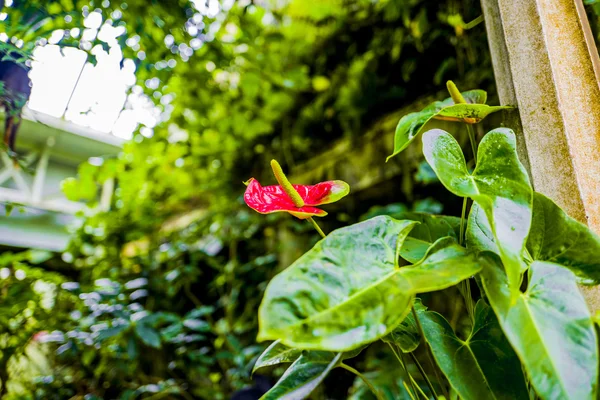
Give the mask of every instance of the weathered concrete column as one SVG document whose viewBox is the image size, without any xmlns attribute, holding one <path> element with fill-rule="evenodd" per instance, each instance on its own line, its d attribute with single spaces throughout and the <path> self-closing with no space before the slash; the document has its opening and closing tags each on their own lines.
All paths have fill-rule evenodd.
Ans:
<svg viewBox="0 0 600 400">
<path fill-rule="evenodd" d="M 519 135 L 526 146 L 528 160 L 524 160 L 529 168 L 535 190 L 553 199 L 571 216 L 589 225 L 591 229 L 600 235 L 600 61 L 581 0 L 482 0 L 486 26 L 501 104 L 517 105 L 521 123 Z M 600 289 L 582 289 L 592 310 L 600 310 Z"/>
</svg>

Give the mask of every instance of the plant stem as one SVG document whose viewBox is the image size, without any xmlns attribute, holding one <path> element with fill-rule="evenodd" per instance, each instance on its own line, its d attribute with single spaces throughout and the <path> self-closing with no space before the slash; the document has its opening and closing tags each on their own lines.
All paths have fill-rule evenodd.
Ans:
<svg viewBox="0 0 600 400">
<path fill-rule="evenodd" d="M 311 217 L 310 217 L 306 220 L 310 221 L 314 228 L 315 228 L 322 238 L 325 238 L 326 236 L 315 220 Z"/>
<path fill-rule="evenodd" d="M 402 382 L 405 389 L 409 395 L 409 396 L 411 399 L 412 400 L 416 400 L 405 381 L 403 380 Z"/>
<path fill-rule="evenodd" d="M 435 398 L 439 397 L 438 396 L 432 384 L 424 370 L 416 357 L 412 351 L 410 354 L 420 373 L 426 382 L 428 386 Z"/>
<path fill-rule="evenodd" d="M 409 379 L 409 382 L 415 393 L 416 395 L 417 391 L 417 390 L 415 386 L 414 380 L 411 375 L 407 368 L 401 352 L 399 356 L 398 354 L 394 348 L 391 343 L 387 342 L 388 345 L 404 370 Z M 414 398 L 412 394 L 408 389 L 408 387 L 406 387 L 407 391 L 408 391 L 411 398 Z"/>
<path fill-rule="evenodd" d="M 474 309 L 473 300 L 471 295 L 470 282 L 470 278 L 469 278 L 461 282 L 459 289 L 464 299 L 467 310 L 472 323 L 473 323 L 474 319 Z"/>
<path fill-rule="evenodd" d="M 416 383 L 413 377 L 411 375 L 410 378 L 411 379 L 413 383 L 414 382 L 418 389 L 418 392 L 425 398 L 423 399 L 429 400 L 429 398 L 423 391 L 420 387 L 421 386 L 416 385 Z"/>
<path fill-rule="evenodd" d="M 477 156 L 477 146 L 474 129 L 472 125 L 470 124 L 464 124 L 466 125 L 469 138 L 473 155 L 476 166 Z"/>
<path fill-rule="evenodd" d="M 339 366 L 354 374 L 363 380 L 363 381 L 369 388 L 378 400 L 383 400 L 378 391 L 366 378 L 366 377 L 357 370 L 343 363 L 340 363 Z"/>
<path fill-rule="evenodd" d="M 460 225 L 460 232 L 459 243 L 460 245 L 464 245 L 466 233 L 466 214 L 468 198 L 464 196 L 463 201 L 463 203 L 461 216 Z"/>
<path fill-rule="evenodd" d="M 433 361 L 433 357 L 430 348 L 425 339 L 425 335 L 421 324 L 415 309 L 413 305 L 412 309 L 413 317 L 417 326 L 420 335 L 426 349 L 427 356 L 435 375 L 436 379 L 442 390 L 446 396 L 448 395 L 446 390 L 444 386 L 441 382 L 442 382 L 439 375 L 435 364 Z M 431 384 L 426 377 L 427 382 L 431 385 Z M 419 363 L 418 368 L 422 369 Z M 432 393 L 436 394 L 435 393 L 432 389 Z M 437 393 L 435 396 L 437 397 Z"/>
</svg>

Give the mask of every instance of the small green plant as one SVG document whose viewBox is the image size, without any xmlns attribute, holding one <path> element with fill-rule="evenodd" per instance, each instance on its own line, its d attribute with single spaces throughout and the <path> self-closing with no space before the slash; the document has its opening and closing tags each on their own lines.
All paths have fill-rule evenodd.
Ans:
<svg viewBox="0 0 600 400">
<path fill-rule="evenodd" d="M 597 395 L 598 356 L 596 332 L 591 316 L 576 282 L 597 285 L 600 281 L 600 237 L 567 215 L 547 197 L 533 191 L 527 173 L 517 157 L 515 134 L 507 127 L 489 131 L 478 144 L 473 126 L 491 113 L 508 107 L 486 106 L 486 93 L 480 89 L 461 93 L 452 82 L 447 83 L 451 97 L 402 118 L 397 126 L 393 157 L 407 147 L 432 119 L 443 119 L 466 124 L 474 160 L 468 163 L 454 136 L 437 128 L 423 133 L 423 155 L 443 185 L 453 194 L 464 198 L 461 218 L 406 211 L 400 220 L 381 215 L 324 235 L 312 218 L 322 210 L 301 214 L 294 207 L 305 206 L 296 200 L 307 200 L 307 186 L 291 186 L 280 169 L 274 168 L 280 186 L 264 187 L 278 196 L 270 198 L 249 184 L 245 199 L 252 208 L 259 199 L 265 208 L 258 212 L 287 211 L 301 218 L 309 218 L 324 238 L 268 284 L 259 312 L 259 341 L 276 340 L 258 359 L 253 370 L 281 363 L 292 363 L 282 377 L 262 399 L 301 399 L 307 397 L 332 369 L 342 367 L 361 377 L 378 400 L 386 397 L 367 377 L 343 362 L 380 339 L 387 344 L 409 378 L 403 384 L 410 398 L 515 399 L 595 399 Z M 443 315 L 428 310 L 418 298 L 419 294 L 445 289 L 458 284 L 470 323 L 466 334 L 455 332 Z M 429 378 L 413 353 L 423 341 L 444 376 Z M 408 371 L 403 354 L 409 354 L 417 365 L 427 387 L 421 388 Z"/>
</svg>

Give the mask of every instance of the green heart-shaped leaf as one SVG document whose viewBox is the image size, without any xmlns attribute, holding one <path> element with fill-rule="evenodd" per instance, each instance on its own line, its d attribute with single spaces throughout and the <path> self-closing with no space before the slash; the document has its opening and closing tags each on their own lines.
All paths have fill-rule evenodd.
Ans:
<svg viewBox="0 0 600 400">
<path fill-rule="evenodd" d="M 457 196 L 469 197 L 479 204 L 488 218 L 506 270 L 511 288 L 516 292 L 520 284 L 520 273 L 527 268 L 521 257 L 525 249 L 525 244 L 532 218 L 532 191 L 526 171 L 518 159 L 516 151 L 516 137 L 510 129 L 499 128 L 489 132 L 480 143 L 478 153 L 477 166 L 473 173 L 469 173 L 462 150 L 456 140 L 448 133 L 441 130 L 432 130 L 425 133 L 423 140 L 423 151 L 427 160 L 444 186 Z"/>
<path fill-rule="evenodd" d="M 417 324 L 412 313 L 409 313 L 405 319 L 388 335 L 381 339 L 384 341 L 395 344 L 405 353 L 409 353 L 417 349 L 420 343 L 421 337 Z M 417 311 L 426 311 L 427 308 L 422 304 L 420 299 L 416 298 L 413 306 Z"/>
<path fill-rule="evenodd" d="M 534 260 L 547 261 L 565 266 L 572 270 L 577 276 L 583 279 L 585 283 L 600 284 L 600 237 L 594 233 L 586 226 L 570 217 L 558 206 L 551 200 L 539 193 L 534 193 L 533 219 L 532 226 L 528 239 L 527 249 Z"/>
<path fill-rule="evenodd" d="M 536 192 L 534 196 L 532 225 L 527 242 L 527 249 L 532 260 L 547 261 L 564 266 L 572 271 L 585 283 L 600 284 L 600 237 L 594 233 L 585 225 L 571 218 L 551 200 L 543 195 Z M 471 248 L 479 250 L 488 250 L 499 254 L 499 250 L 494 241 L 489 222 L 480 207 L 474 206 L 470 213 L 467 232 L 467 245 Z"/>
<path fill-rule="evenodd" d="M 480 299 L 475 308 L 475 318 L 472 330 L 465 341 L 457 337 L 449 324 L 443 316 L 437 313 L 421 309 L 417 311 L 426 339 L 440 368 L 461 398 L 466 400 L 495 399 L 504 399 L 508 400 L 529 398 L 519 359 L 505 337 L 492 310 Z"/>
<path fill-rule="evenodd" d="M 408 262 L 415 263 L 422 259 L 429 248 L 434 242 L 443 237 L 451 237 L 458 239 L 460 224 L 460 218 L 449 216 L 438 216 L 425 213 L 413 212 L 400 213 L 397 217 L 403 219 L 407 219 L 420 222 L 412 230 L 409 235 L 405 240 L 400 251 L 400 256 Z"/>
<path fill-rule="evenodd" d="M 298 400 L 305 399 L 325 378 L 330 371 L 338 365 L 342 358 L 342 353 L 335 354 L 328 352 L 308 352 L 307 354 L 303 354 L 290 366 L 279 380 L 260 400 Z"/>
<path fill-rule="evenodd" d="M 576 399 L 587 400 L 596 399 L 597 390 L 598 356 L 596 333 L 584 299 L 578 290 L 574 273 L 558 265 L 546 262 L 534 261 L 530 267 L 530 279 L 526 293 L 520 293 L 516 299 L 511 298 L 506 275 L 497 256 L 492 253 L 485 253 L 488 261 L 482 272 L 484 289 L 506 336 L 523 364 L 538 395 L 544 399 Z"/>
<path fill-rule="evenodd" d="M 279 340 L 287 346 L 308 349 L 338 351 L 347 351 L 372 342 L 390 333 L 406 316 L 416 293 L 439 290 L 452 286 L 482 270 L 476 256 L 457 244 L 452 238 L 443 238 L 432 245 L 425 258 L 415 265 L 398 268 L 396 252 L 416 222 L 412 221 L 398 221 L 386 216 L 381 216 L 338 230 L 331 233 L 269 283 L 259 310 L 259 329 L 258 340 Z"/>
<path fill-rule="evenodd" d="M 418 135 L 427 123 L 432 119 L 439 119 L 475 123 L 480 121 L 490 114 L 501 110 L 513 108 L 506 106 L 490 106 L 483 104 L 487 98 L 485 91 L 479 90 L 474 90 L 461 93 L 467 102 L 467 104 L 455 104 L 450 97 L 442 101 L 437 101 L 432 103 L 420 111 L 408 114 L 401 118 L 396 128 L 394 144 L 394 153 L 387 158 L 388 160 L 403 151 Z"/>
</svg>

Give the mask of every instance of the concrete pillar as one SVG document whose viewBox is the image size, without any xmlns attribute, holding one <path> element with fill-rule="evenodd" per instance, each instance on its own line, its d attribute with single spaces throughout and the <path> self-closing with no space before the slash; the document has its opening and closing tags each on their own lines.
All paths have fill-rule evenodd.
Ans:
<svg viewBox="0 0 600 400">
<path fill-rule="evenodd" d="M 518 105 L 518 115 L 512 115 L 521 124 L 514 125 L 527 153 L 521 156 L 529 169 L 535 190 L 551 198 L 571 216 L 589 225 L 591 229 L 600 235 L 600 61 L 581 0 L 481 0 L 501 104 Z M 592 311 L 600 310 L 600 289 L 582 288 Z"/>
</svg>

